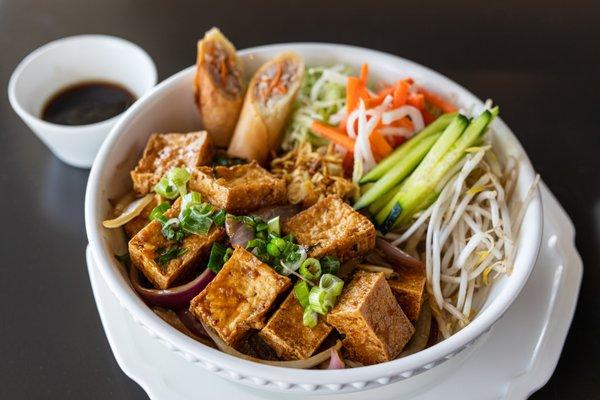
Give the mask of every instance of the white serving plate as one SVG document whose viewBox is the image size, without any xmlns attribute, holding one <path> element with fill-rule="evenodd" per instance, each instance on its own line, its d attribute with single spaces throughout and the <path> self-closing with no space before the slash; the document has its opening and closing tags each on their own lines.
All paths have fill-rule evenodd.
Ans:
<svg viewBox="0 0 600 400">
<path fill-rule="evenodd" d="M 547 382 L 556 367 L 574 312 L 583 270 L 581 260 L 574 246 L 574 230 L 571 222 L 549 191 L 544 187 L 542 194 L 545 213 L 545 225 L 540 255 L 525 289 L 496 326 L 485 344 L 477 348 L 472 356 L 461 364 L 452 361 L 439 368 L 455 369 L 435 385 L 413 382 L 410 386 L 394 384 L 364 392 L 335 396 L 340 399 L 392 399 L 404 395 L 419 400 L 446 398 L 477 399 L 524 399 Z M 222 379 L 214 379 L 213 375 L 191 364 L 148 336 L 142 327 L 134 323 L 112 294 L 99 273 L 88 247 L 88 268 L 96 302 L 110 346 L 122 370 L 142 387 L 152 399 L 256 399 L 294 399 L 296 395 L 276 395 L 234 384 Z M 435 369 L 413 379 L 433 382 Z"/>
<path fill-rule="evenodd" d="M 127 111 L 106 140 L 96 159 L 88 182 L 85 213 L 87 233 L 92 254 L 105 281 L 122 306 L 151 334 L 182 354 L 189 362 L 200 365 L 219 376 L 257 388 L 288 393 L 321 394 L 360 391 L 397 382 L 411 382 L 408 387 L 414 386 L 417 376 L 453 359 L 454 364 L 466 358 L 473 349 L 473 344 L 484 340 L 490 335 L 485 335 L 516 298 L 525 284 L 533 267 L 538 252 L 542 231 L 542 207 L 538 192 L 528 207 L 517 243 L 518 250 L 512 275 L 498 280 L 493 287 L 485 305 L 471 324 L 448 339 L 425 350 L 404 358 L 368 367 L 336 371 L 285 369 L 242 360 L 203 345 L 182 334 L 156 316 L 131 289 L 126 274 L 113 256 L 124 252 L 124 241 L 117 230 L 110 231 L 102 228 L 101 221 L 111 214 L 108 199 L 121 197 L 131 186 L 129 172 L 136 163 L 151 132 L 189 132 L 201 128 L 196 108 L 192 100 L 194 67 L 190 67 L 161 83 Z M 373 79 L 392 81 L 408 75 L 431 90 L 450 95 L 456 104 L 465 108 L 483 108 L 482 102 L 464 88 L 430 69 L 404 59 L 376 51 L 348 46 L 325 44 L 284 44 L 265 46 L 241 51 L 240 56 L 244 61 L 247 71 L 252 72 L 262 63 L 284 50 L 297 51 L 309 65 L 345 63 L 358 70 L 361 63 L 369 61 L 370 75 Z M 533 181 L 535 173 L 524 151 L 511 131 L 499 118 L 493 124 L 496 150 L 518 157 L 520 174 L 517 184 L 517 197 L 523 197 Z M 428 376 L 447 373 L 448 368 L 436 368 Z"/>
</svg>

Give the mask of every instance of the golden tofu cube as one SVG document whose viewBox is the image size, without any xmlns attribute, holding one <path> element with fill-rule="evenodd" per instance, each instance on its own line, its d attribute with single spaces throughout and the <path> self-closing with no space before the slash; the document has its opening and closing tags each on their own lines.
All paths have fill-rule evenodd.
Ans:
<svg viewBox="0 0 600 400">
<path fill-rule="evenodd" d="M 309 256 L 316 258 L 320 258 L 327 255 L 339 257 L 342 262 L 367 252 L 375 247 L 376 230 L 368 218 L 354 210 L 338 196 L 334 195 L 325 198 L 314 205 L 291 218 L 282 225 L 285 232 L 293 234 L 299 244 L 309 247 Z"/>
<path fill-rule="evenodd" d="M 190 305 L 190 312 L 212 329 L 229 345 L 234 345 L 252 329 L 260 330 L 265 326 L 264 321 L 267 313 L 279 296 L 291 286 L 290 278 L 279 274 L 269 266 L 261 261 L 251 253 L 241 247 L 237 247 L 229 259 L 218 274 L 200 294 L 193 299 Z"/>
<path fill-rule="evenodd" d="M 213 226 L 207 235 L 198 235 L 192 234 L 185 237 L 180 245 L 184 253 L 162 265 L 156 260 L 162 250 L 178 245 L 167 240 L 162 233 L 162 224 L 155 219 L 138 232 L 129 242 L 128 246 L 132 264 L 141 271 L 154 286 L 161 289 L 165 289 L 187 277 L 192 273 L 203 259 L 209 253 L 213 243 L 222 238 L 225 232 L 221 227 Z M 165 214 L 169 218 L 177 216 L 180 210 L 180 200 L 179 198 Z"/>
<path fill-rule="evenodd" d="M 135 169 L 131 171 L 134 191 L 139 195 L 144 195 L 151 192 L 160 179 L 173 167 L 185 167 L 189 169 L 208 164 L 212 161 L 213 147 L 211 139 L 205 130 L 200 132 L 182 133 L 151 134 L 142 157 L 139 161 Z"/>
<path fill-rule="evenodd" d="M 191 190 L 199 192 L 204 200 L 231 213 L 242 214 L 266 206 L 285 203 L 286 199 L 286 186 L 284 180 L 277 178 L 254 162 L 247 164 L 228 167 L 218 166 L 213 168 L 207 167 L 197 168 L 193 173 L 189 185 Z"/>
<path fill-rule="evenodd" d="M 425 274 L 411 273 L 406 272 L 399 275 L 400 276 L 387 281 L 398 303 L 408 318 L 412 321 L 417 320 L 424 300 L 426 278 Z"/>
<path fill-rule="evenodd" d="M 288 295 L 288 296 L 261 331 L 259 335 L 277 354 L 281 358 L 285 360 L 292 360 L 305 359 L 311 356 L 333 329 L 326 323 L 324 317 L 319 316 L 317 325 L 312 328 L 303 325 L 303 313 L 304 311 L 293 292 Z"/>
<path fill-rule="evenodd" d="M 369 365 L 391 360 L 398 356 L 414 333 L 414 328 L 398 304 L 392 293 L 383 273 L 377 273 L 358 271 L 344 289 L 337 303 L 327 316 L 327 322 L 344 335 L 343 344 L 351 359 Z"/>
</svg>

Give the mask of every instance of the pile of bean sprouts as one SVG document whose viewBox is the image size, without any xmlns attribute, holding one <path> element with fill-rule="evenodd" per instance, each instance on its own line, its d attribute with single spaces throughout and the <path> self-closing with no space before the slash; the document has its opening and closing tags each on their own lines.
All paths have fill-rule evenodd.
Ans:
<svg viewBox="0 0 600 400">
<path fill-rule="evenodd" d="M 523 201 L 513 198 L 518 175 L 516 159 L 510 157 L 502 168 L 490 145 L 468 149 L 468 154 L 445 178 L 439 188 L 441 194 L 432 205 L 418 215 L 412 225 L 402 232 L 390 233 L 386 236 L 392 243 L 418 258 L 425 259 L 427 280 L 426 286 L 430 305 L 443 338 L 447 338 L 468 324 L 483 305 L 493 281 L 502 275 L 510 275 L 516 251 L 515 242 L 527 205 L 533 196 L 539 179 L 537 176 Z"/>
</svg>

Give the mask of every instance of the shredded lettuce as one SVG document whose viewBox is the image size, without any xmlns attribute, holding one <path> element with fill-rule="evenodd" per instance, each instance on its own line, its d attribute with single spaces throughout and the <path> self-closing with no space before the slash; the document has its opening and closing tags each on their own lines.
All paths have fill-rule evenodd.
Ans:
<svg viewBox="0 0 600 400">
<path fill-rule="evenodd" d="M 317 120 L 327 123 L 332 123 L 329 118 L 345 107 L 346 97 L 346 89 L 345 78 L 352 73 L 351 67 L 339 64 L 331 67 L 310 67 L 305 73 L 301 89 L 295 103 L 292 115 L 286 127 L 282 147 L 286 150 L 293 148 L 295 143 L 302 141 L 307 141 L 316 146 L 327 145 L 327 141 L 311 132 L 310 127 L 313 121 Z"/>
</svg>

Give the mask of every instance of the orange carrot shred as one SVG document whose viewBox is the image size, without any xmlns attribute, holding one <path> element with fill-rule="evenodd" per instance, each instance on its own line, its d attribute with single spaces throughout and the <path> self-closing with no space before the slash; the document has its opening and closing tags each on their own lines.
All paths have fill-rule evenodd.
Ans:
<svg viewBox="0 0 600 400">
<path fill-rule="evenodd" d="M 317 134 L 335 143 L 340 145 L 349 151 L 353 151 L 354 147 L 354 140 L 336 128 L 322 123 L 318 121 L 313 121 L 311 126 L 311 130 Z"/>
<path fill-rule="evenodd" d="M 391 146 L 387 141 L 379 130 L 374 130 L 371 134 L 369 138 L 370 144 L 375 156 L 378 161 L 384 158 L 390 154 L 394 150 Z"/>
<path fill-rule="evenodd" d="M 425 100 L 433 106 L 437 108 L 444 113 L 449 113 L 457 111 L 457 107 L 456 107 L 451 103 L 440 96 L 425 89 L 419 87 L 419 93 L 421 93 L 425 96 Z"/>
<path fill-rule="evenodd" d="M 395 108 L 405 105 L 408 99 L 410 86 L 409 83 L 404 80 L 399 80 L 396 84 L 393 93 L 393 101 L 392 106 Z"/>
<path fill-rule="evenodd" d="M 366 64 L 362 64 L 360 72 L 360 79 L 362 83 L 366 85 L 368 74 L 368 64 L 364 63 Z"/>
</svg>

